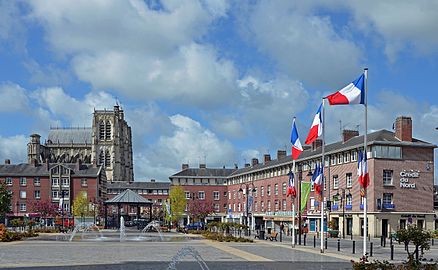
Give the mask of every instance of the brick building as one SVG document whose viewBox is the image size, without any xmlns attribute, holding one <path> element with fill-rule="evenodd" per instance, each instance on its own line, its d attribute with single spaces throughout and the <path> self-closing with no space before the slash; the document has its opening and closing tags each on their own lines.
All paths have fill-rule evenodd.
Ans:
<svg viewBox="0 0 438 270">
<path fill-rule="evenodd" d="M 208 204 L 212 204 L 215 212 L 206 219 L 208 220 L 215 220 L 220 221 L 225 219 L 228 210 L 227 197 L 227 190 L 226 181 L 228 177 L 235 169 L 219 168 L 207 168 L 205 164 L 200 164 L 199 168 L 190 168 L 188 164 L 183 164 L 181 171 L 169 177 L 172 185 L 181 185 L 186 194 L 187 204 L 187 208 L 184 217 L 184 224 L 190 223 L 191 217 L 189 211 L 187 211 L 194 202 L 196 200 L 204 202 Z"/>
<path fill-rule="evenodd" d="M 0 181 L 5 182 L 8 188 L 12 192 L 11 211 L 9 218 L 28 216 L 39 216 L 33 210 L 33 205 L 39 201 L 48 201 L 58 205 L 63 194 L 64 194 L 63 203 L 64 212 L 67 217 L 71 214 L 71 206 L 73 201 L 80 192 L 86 192 L 88 201 L 95 203 L 106 199 L 106 183 L 107 183 L 105 171 L 99 166 L 88 164 L 81 164 L 79 161 L 73 164 L 69 163 L 58 164 L 54 163 L 50 163 L 38 164 L 34 159 L 32 163 L 16 164 L 11 164 L 9 160 L 6 160 L 4 165 L 0 165 Z"/>
</svg>

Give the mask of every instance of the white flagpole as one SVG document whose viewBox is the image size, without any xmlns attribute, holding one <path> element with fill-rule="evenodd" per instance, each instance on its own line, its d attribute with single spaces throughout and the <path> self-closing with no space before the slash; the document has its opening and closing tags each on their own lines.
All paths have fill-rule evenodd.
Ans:
<svg viewBox="0 0 438 270">
<path fill-rule="evenodd" d="M 365 111 L 365 122 L 364 143 L 364 157 L 367 161 L 367 96 L 368 88 L 367 84 L 368 76 L 368 68 L 364 68 L 364 77 L 365 81 L 364 90 L 365 91 L 364 95 L 365 101 L 364 99 Z M 367 235 L 368 237 L 367 230 L 367 191 L 365 187 L 364 189 L 364 203 L 363 201 L 364 207 L 364 225 L 363 252 L 364 257 L 367 253 Z"/>
<path fill-rule="evenodd" d="M 295 247 L 296 242 L 295 237 L 295 197 L 296 196 L 292 197 L 292 247 Z M 295 160 L 293 160 L 292 174 L 293 173 L 295 173 Z M 295 174 L 294 176 L 294 189 L 295 187 Z"/>
<path fill-rule="evenodd" d="M 320 237 L 320 245 L 321 253 L 324 253 L 324 201 L 324 190 L 325 180 L 324 176 L 325 148 L 325 110 L 324 106 L 325 100 L 324 98 L 322 101 L 322 154 L 322 163 L 321 168 L 322 172 L 321 193 L 321 201 L 320 208 L 321 212 Z"/>
</svg>

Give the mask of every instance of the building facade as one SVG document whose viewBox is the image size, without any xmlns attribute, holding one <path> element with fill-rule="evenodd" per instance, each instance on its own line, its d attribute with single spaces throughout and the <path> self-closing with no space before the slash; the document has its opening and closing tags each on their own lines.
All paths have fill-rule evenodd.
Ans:
<svg viewBox="0 0 438 270">
<path fill-rule="evenodd" d="M 38 163 L 75 163 L 79 161 L 86 164 L 94 164 L 102 165 L 106 173 L 107 181 L 117 181 L 134 182 L 131 127 L 129 126 L 124 118 L 124 112 L 116 105 L 113 110 L 95 110 L 93 114 L 92 124 L 92 128 L 51 128 L 49 132 L 48 137 L 44 144 L 41 144 L 41 137 L 37 134 L 31 134 L 28 146 L 28 163 L 32 163 L 34 160 Z"/>
</svg>

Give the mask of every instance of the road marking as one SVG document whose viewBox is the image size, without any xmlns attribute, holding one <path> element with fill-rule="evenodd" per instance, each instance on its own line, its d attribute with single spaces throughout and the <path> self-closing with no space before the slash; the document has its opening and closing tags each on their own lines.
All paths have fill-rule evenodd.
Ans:
<svg viewBox="0 0 438 270">
<path fill-rule="evenodd" d="M 260 256 L 244 251 L 232 247 L 219 242 L 216 242 L 207 240 L 206 242 L 205 240 L 205 244 L 225 252 L 242 258 L 248 261 L 266 262 L 270 262 L 273 260 Z"/>
</svg>

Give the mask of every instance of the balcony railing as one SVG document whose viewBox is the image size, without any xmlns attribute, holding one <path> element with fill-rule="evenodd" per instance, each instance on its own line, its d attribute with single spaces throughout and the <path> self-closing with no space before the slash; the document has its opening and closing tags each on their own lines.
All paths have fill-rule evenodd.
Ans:
<svg viewBox="0 0 438 270">
<path fill-rule="evenodd" d="M 383 205 L 383 209 L 394 209 L 395 207 L 395 205 L 393 204 L 383 204 L 382 207 Z"/>
<path fill-rule="evenodd" d="M 363 210 L 364 208 L 364 204 L 360 204 L 360 209 Z"/>
<path fill-rule="evenodd" d="M 332 211 L 334 211 L 338 210 L 338 206 L 339 205 L 335 204 L 333 205 L 332 206 Z"/>
<path fill-rule="evenodd" d="M 352 210 L 352 205 L 346 205 L 345 208 L 347 210 Z"/>
</svg>

